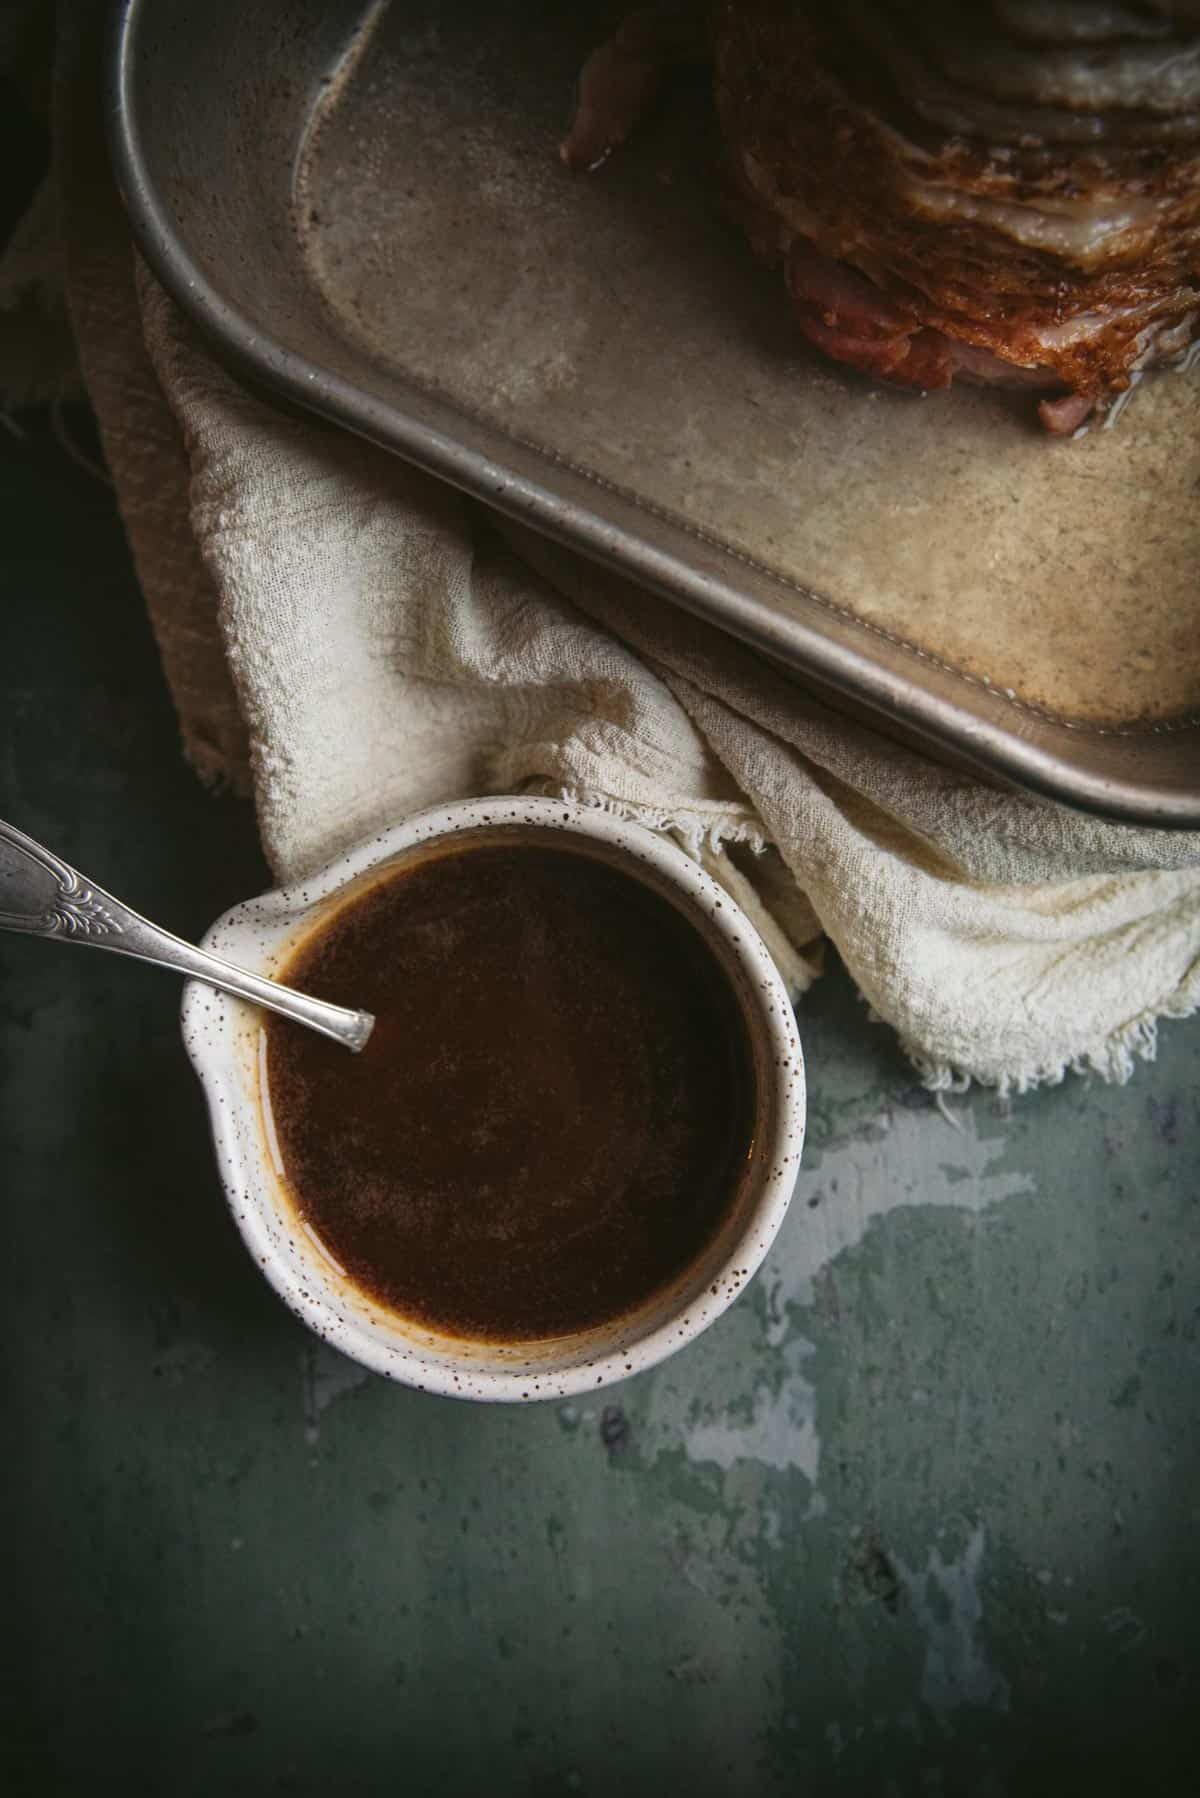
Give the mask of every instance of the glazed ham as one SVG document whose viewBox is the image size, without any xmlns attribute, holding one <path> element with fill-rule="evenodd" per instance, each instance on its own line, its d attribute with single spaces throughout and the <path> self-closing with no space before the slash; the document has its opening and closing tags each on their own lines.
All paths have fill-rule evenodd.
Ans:
<svg viewBox="0 0 1200 1798">
<path fill-rule="evenodd" d="M 687 50 L 706 19 L 714 62 L 716 97 L 738 211 L 755 251 L 780 265 L 801 333 L 821 352 L 888 383 L 929 391 L 965 379 L 1029 388 L 1048 430 L 1073 432 L 1096 410 L 1113 410 L 1146 368 L 1193 357 L 1200 334 L 1200 0 L 980 0 L 974 7 L 938 0 L 721 0 L 712 12 L 674 5 L 643 9 L 584 68 L 576 123 L 563 150 L 568 162 L 592 165 L 626 135 L 655 92 L 663 63 Z"/>
</svg>

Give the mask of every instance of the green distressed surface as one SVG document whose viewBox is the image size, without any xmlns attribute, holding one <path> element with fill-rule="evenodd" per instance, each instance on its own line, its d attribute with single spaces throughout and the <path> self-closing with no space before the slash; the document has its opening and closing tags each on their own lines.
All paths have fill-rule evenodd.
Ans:
<svg viewBox="0 0 1200 1798">
<path fill-rule="evenodd" d="M 1005 1106 L 988 1093 L 950 1100 L 956 1129 L 919 1090 L 885 1029 L 872 1028 L 841 974 L 822 981 L 801 1012 L 812 1089 L 811 1142 L 797 1200 L 768 1269 L 699 1345 L 592 1403 L 492 1410 L 425 1398 L 371 1378 L 305 1336 L 248 1263 L 222 1205 L 197 1088 L 179 1045 L 173 981 L 104 956 L 0 937 L 0 1137 L 3 1147 L 5 1445 L 4 1790 L 13 1792 L 551 1794 L 1000 1794 L 1196 1791 L 1198 1563 L 1198 1028 L 1165 1028 L 1158 1061 L 1123 1091 L 1077 1081 Z M 204 796 L 185 769 L 110 497 L 37 433 L 23 445 L 0 436 L 5 601 L 0 619 L 3 812 L 153 916 L 192 933 L 265 880 L 246 807 Z"/>
</svg>

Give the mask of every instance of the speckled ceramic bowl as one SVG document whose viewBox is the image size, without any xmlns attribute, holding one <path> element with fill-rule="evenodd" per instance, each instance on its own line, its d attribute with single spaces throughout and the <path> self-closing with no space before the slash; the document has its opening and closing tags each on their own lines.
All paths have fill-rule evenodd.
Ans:
<svg viewBox="0 0 1200 1798">
<path fill-rule="evenodd" d="M 506 798 L 462 803 L 423 813 L 356 847 L 311 879 L 235 907 L 207 933 L 204 947 L 263 974 L 277 975 L 312 926 L 406 859 L 419 859 L 431 842 L 465 832 L 515 831 L 543 841 L 547 832 L 587 839 L 591 850 L 667 897 L 693 921 L 733 984 L 749 1027 L 759 1102 L 754 1146 L 733 1207 L 718 1237 L 672 1285 L 614 1324 L 554 1340 L 500 1345 L 441 1335 L 376 1305 L 340 1274 L 294 1208 L 280 1164 L 264 1088 L 265 1031 L 257 1008 L 191 981 L 183 1003 L 183 1038 L 206 1092 L 220 1169 L 234 1217 L 250 1251 L 287 1305 L 317 1334 L 370 1369 L 429 1392 L 482 1400 L 518 1401 L 567 1396 L 595 1389 L 651 1366 L 687 1343 L 726 1309 L 761 1263 L 786 1213 L 797 1173 L 805 1126 L 804 1068 L 792 1006 L 761 939 L 730 897 L 685 854 L 661 837 L 593 810 L 545 799 Z"/>
</svg>

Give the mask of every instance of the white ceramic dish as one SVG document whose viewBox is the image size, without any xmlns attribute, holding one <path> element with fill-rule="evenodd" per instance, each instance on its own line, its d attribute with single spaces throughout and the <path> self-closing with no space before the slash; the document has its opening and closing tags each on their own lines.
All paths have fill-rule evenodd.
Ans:
<svg viewBox="0 0 1200 1798">
<path fill-rule="evenodd" d="M 735 986 L 750 1030 L 760 1102 L 755 1141 L 736 1203 L 716 1240 L 678 1280 L 617 1322 L 574 1335 L 518 1345 L 475 1342 L 440 1334 L 379 1307 L 340 1273 L 293 1206 L 281 1168 L 263 1082 L 264 1021 L 257 1008 L 191 981 L 183 1002 L 183 1039 L 206 1092 L 220 1170 L 231 1209 L 248 1249 L 292 1312 L 330 1344 L 374 1371 L 426 1391 L 479 1400 L 523 1401 L 579 1394 L 645 1369 L 686 1344 L 724 1311 L 760 1265 L 787 1211 L 802 1147 L 806 1112 L 804 1066 L 793 1012 L 781 980 L 761 940 L 729 896 L 681 851 L 659 836 L 595 810 L 537 797 L 461 802 L 420 814 L 347 852 L 311 879 L 241 904 L 221 918 L 204 937 L 204 947 L 258 972 L 275 976 L 313 926 L 403 860 L 418 857 L 433 843 L 463 832 L 571 836 L 669 898 L 696 924 Z"/>
</svg>

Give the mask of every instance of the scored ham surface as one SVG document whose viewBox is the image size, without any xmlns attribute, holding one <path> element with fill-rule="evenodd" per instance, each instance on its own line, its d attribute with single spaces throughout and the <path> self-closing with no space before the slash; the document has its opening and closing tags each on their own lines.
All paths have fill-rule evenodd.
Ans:
<svg viewBox="0 0 1200 1798">
<path fill-rule="evenodd" d="M 803 336 L 828 356 L 890 383 L 931 391 L 963 378 L 1034 389 L 1046 428 L 1068 433 L 1119 398 L 1146 367 L 1183 358 L 1200 332 L 1200 0 L 989 0 L 844 0 L 835 8 L 809 0 L 721 0 L 712 8 L 671 4 L 635 12 L 582 71 L 578 113 L 562 153 L 569 164 L 592 166 L 625 137 L 658 88 L 662 68 L 708 33 L 714 62 L 716 99 L 738 210 L 754 250 L 780 265 Z"/>
</svg>

